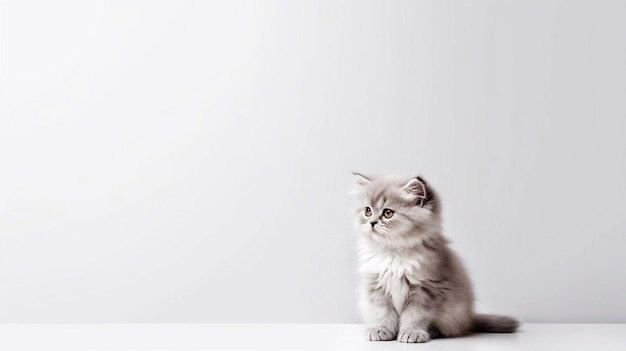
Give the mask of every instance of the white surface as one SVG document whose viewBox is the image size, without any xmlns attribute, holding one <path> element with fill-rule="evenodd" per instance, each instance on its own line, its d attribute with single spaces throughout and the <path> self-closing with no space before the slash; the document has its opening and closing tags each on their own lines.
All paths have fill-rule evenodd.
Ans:
<svg viewBox="0 0 626 351">
<path fill-rule="evenodd" d="M 527 321 L 625 322 L 626 194 L 626 2 L 622 1 L 252 1 L 137 1 L 2 1 L 0 12 L 0 322 L 357 322 L 353 236 L 349 171 L 421 173 L 443 193 L 446 230 L 475 278 L 481 311 L 513 314 Z"/>
<path fill-rule="evenodd" d="M 403 344 L 396 341 L 372 342 L 365 340 L 363 326 L 354 324 L 282 324 L 250 325 L 166 324 L 142 324 L 130 325 L 116 324 L 72 325 L 0 325 L 0 349 L 5 350 L 179 350 L 305 350 L 367 351 L 372 350 L 440 350 L 522 350 L 526 351 L 581 350 L 626 350 L 626 324 L 526 324 L 521 332 L 514 334 L 476 334 L 468 337 L 449 339 L 437 339 L 425 344 Z"/>
</svg>

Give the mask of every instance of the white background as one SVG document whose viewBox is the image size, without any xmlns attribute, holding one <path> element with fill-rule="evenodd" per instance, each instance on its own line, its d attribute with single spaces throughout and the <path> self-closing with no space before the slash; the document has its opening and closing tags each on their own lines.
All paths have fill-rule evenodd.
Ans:
<svg viewBox="0 0 626 351">
<path fill-rule="evenodd" d="M 0 322 L 358 322 L 355 298 L 356 280 L 350 172 L 422 174 L 443 194 L 446 232 L 468 265 L 475 282 L 481 311 L 509 313 L 529 322 L 626 322 L 626 140 L 626 3 L 622 1 L 328 1 L 322 2 L 166 1 L 105 1 L 3 1 L 1 5 L 0 204 Z"/>
</svg>

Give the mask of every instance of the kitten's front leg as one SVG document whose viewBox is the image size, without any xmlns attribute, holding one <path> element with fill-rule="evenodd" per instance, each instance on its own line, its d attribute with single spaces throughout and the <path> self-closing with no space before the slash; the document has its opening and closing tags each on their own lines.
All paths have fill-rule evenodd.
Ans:
<svg viewBox="0 0 626 351">
<path fill-rule="evenodd" d="M 367 340 L 374 341 L 386 341 L 395 339 L 398 331 L 398 316 L 394 308 L 388 305 L 372 305 L 371 307 L 374 323 L 369 323 L 370 327 L 367 329 L 366 336 Z"/>
<path fill-rule="evenodd" d="M 407 301 L 400 315 L 400 323 L 399 328 L 398 341 L 406 343 L 424 343 L 429 341 L 431 337 L 428 331 L 430 325 L 432 321 L 433 315 L 426 304 L 421 302 L 413 295 L 411 300 Z"/>
<path fill-rule="evenodd" d="M 366 292 L 363 304 L 365 309 L 364 313 L 368 327 L 366 334 L 366 339 L 372 341 L 386 341 L 395 339 L 398 331 L 399 319 L 398 314 L 389 299 L 380 288 L 378 289 L 370 289 Z"/>
</svg>

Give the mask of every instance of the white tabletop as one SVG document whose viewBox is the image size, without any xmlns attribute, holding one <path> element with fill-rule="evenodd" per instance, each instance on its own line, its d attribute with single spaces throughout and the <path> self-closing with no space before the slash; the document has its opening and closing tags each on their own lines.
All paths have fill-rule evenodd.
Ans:
<svg viewBox="0 0 626 351">
<path fill-rule="evenodd" d="M 626 324 L 524 324 L 517 334 L 478 334 L 461 338 L 433 340 L 426 344 L 402 344 L 396 341 L 380 342 L 369 342 L 364 339 L 363 326 L 356 324 L 142 324 L 0 324 L 0 350 L 231 350 L 382 350 L 534 350 L 626 350 Z"/>
</svg>

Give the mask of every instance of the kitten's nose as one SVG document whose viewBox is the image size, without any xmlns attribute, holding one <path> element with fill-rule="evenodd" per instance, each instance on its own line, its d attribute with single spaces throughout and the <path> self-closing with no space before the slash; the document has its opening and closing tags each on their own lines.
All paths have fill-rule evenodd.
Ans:
<svg viewBox="0 0 626 351">
<path fill-rule="evenodd" d="M 371 221 L 370 223 L 373 228 L 377 223 L 377 221 Z"/>
</svg>

